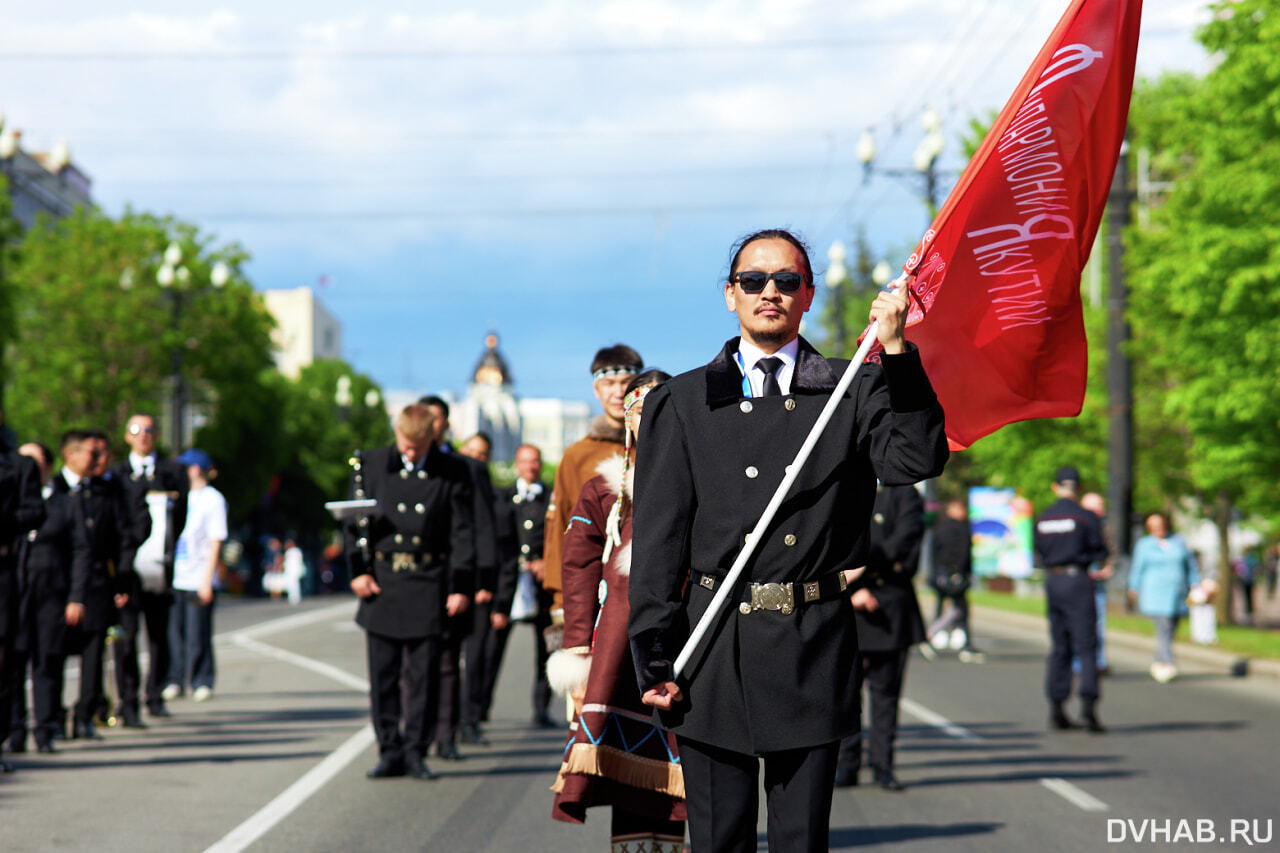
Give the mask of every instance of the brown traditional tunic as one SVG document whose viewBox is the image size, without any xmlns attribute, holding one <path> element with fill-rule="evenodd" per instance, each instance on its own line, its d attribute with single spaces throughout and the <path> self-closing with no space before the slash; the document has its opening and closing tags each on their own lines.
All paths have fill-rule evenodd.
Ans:
<svg viewBox="0 0 1280 853">
<path fill-rule="evenodd" d="M 599 465 L 602 475 L 588 480 L 572 513 L 563 546 L 564 649 L 556 655 L 591 655 L 583 708 L 572 724 L 563 762 L 553 789 L 557 792 L 552 817 L 569 822 L 584 822 L 586 809 L 595 805 L 616 805 L 631 813 L 661 820 L 685 820 L 683 780 L 674 737 L 655 725 L 651 710 L 641 702 L 627 634 L 632 513 L 627 509 L 617 523 L 618 540 L 604 561 L 610 512 L 619 497 L 623 458 L 617 455 Z"/>
</svg>

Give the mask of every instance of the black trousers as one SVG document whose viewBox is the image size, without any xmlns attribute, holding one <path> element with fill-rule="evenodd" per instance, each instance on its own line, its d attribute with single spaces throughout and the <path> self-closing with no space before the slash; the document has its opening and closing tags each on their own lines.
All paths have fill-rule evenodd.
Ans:
<svg viewBox="0 0 1280 853">
<path fill-rule="evenodd" d="M 148 652 L 150 660 L 145 689 L 145 700 L 149 708 L 163 706 L 162 692 L 169 672 L 169 653 L 168 630 L 172 598 L 171 594 L 134 590 L 139 599 L 136 605 L 132 598 L 127 606 L 119 611 L 122 635 L 113 645 L 116 678 L 120 705 L 123 713 L 138 713 L 141 678 L 138 660 L 138 638 L 141 625 L 145 622 Z"/>
<path fill-rule="evenodd" d="M 698 853 L 754 853 L 757 848 L 756 828 L 760 762 L 763 757 L 768 823 L 768 846 L 773 853 L 816 853 L 828 850 L 830 816 L 838 743 L 765 754 L 761 757 L 732 751 L 678 737 L 685 786 L 690 848 Z"/>
<path fill-rule="evenodd" d="M 489 681 L 487 647 L 491 640 L 493 631 L 491 625 L 492 601 L 479 603 L 473 602 L 467 613 L 472 615 L 472 630 L 463 642 L 464 671 L 461 692 L 461 722 L 466 725 L 477 725 L 486 714 L 485 689 Z"/>
<path fill-rule="evenodd" d="M 437 638 L 397 639 L 366 631 L 372 719 L 381 756 L 399 759 L 408 751 L 425 757 L 431 730 L 435 723 L 435 706 L 438 690 L 440 643 Z"/>
<path fill-rule="evenodd" d="M 854 672 L 855 682 L 861 702 L 862 688 L 866 683 L 870 703 L 871 732 L 868 762 L 876 770 L 892 770 L 894 761 L 894 747 L 898 724 L 899 703 L 909 654 L 909 649 L 881 652 L 859 652 Z M 862 763 L 862 737 L 860 712 L 857 726 L 851 735 L 841 740 L 837 766 L 857 772 Z"/>
<path fill-rule="evenodd" d="M 462 693 L 461 688 L 461 655 L 467 632 L 466 620 L 470 610 L 456 617 L 449 617 L 450 626 L 447 635 L 443 638 L 438 662 L 439 689 L 434 729 L 429 740 L 436 743 L 455 743 L 461 718 Z"/>
<path fill-rule="evenodd" d="M 546 672 L 546 665 L 549 654 L 544 631 L 551 624 L 550 607 L 550 596 L 547 604 L 529 624 L 534 632 L 534 672 L 531 693 L 532 716 L 536 719 L 547 714 L 552 694 Z M 518 623 L 510 623 L 507 628 L 491 630 L 485 649 L 487 682 L 485 688 L 482 719 L 487 718 L 492 702 L 501 665 L 510 633 Z"/>
<path fill-rule="evenodd" d="M 77 726 L 91 721 L 103 699 L 103 661 L 106 637 L 106 628 L 93 631 L 86 631 L 77 627 L 68 630 L 68 640 L 72 654 L 79 654 L 81 658 L 79 699 L 75 706 L 74 720 Z"/>
<path fill-rule="evenodd" d="M 1051 647 L 1047 661 L 1046 684 L 1046 695 L 1051 702 L 1064 702 L 1071 692 L 1073 656 L 1080 660 L 1080 673 L 1076 692 L 1083 700 L 1095 700 L 1099 695 L 1096 665 L 1097 622 L 1093 582 L 1084 571 L 1074 574 L 1047 572 L 1045 579 L 1045 587 L 1051 638 Z"/>
</svg>

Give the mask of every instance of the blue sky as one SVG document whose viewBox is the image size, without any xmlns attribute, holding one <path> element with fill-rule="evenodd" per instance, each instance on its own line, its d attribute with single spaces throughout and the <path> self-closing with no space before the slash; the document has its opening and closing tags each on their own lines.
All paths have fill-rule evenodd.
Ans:
<svg viewBox="0 0 1280 853">
<path fill-rule="evenodd" d="M 1067 0 L 900 0 L 892 3 L 827 0 L 715 0 L 707 3 L 543 0 L 449 4 L 334 3 L 230 2 L 183 12 L 169 2 L 93 3 L 68 0 L 51 13 L 32 4 L 0 11 L 0 108 L 30 149 L 67 139 L 76 163 L 93 177 L 97 201 L 113 215 L 128 205 L 193 221 L 222 241 L 239 241 L 254 257 L 244 271 L 258 288 L 297 287 L 329 277 L 320 299 L 343 321 L 346 358 L 388 388 L 462 390 L 489 328 L 498 330 L 521 395 L 589 397 L 586 366 L 596 347 L 622 339 L 655 364 L 676 373 L 707 361 L 736 328 L 719 295 L 728 249 L 735 237 L 760 227 L 790 225 L 809 239 L 820 269 L 831 241 L 864 226 L 877 251 L 896 252 L 917 238 L 926 218 L 918 190 L 907 181 L 879 176 L 864 184 L 853 149 L 864 128 L 873 130 L 885 168 L 909 168 L 926 104 L 941 112 L 948 141 L 941 168 L 959 166 L 957 135 L 970 117 L 1000 107 L 1061 13 Z M 1208 60 L 1190 35 L 1205 16 L 1201 1 L 1147 2 L 1138 73 L 1204 69 Z"/>
</svg>

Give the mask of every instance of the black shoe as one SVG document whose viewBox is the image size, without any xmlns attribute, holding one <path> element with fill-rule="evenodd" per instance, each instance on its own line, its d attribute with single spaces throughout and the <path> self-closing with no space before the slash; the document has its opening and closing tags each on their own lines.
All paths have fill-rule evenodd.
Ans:
<svg viewBox="0 0 1280 853">
<path fill-rule="evenodd" d="M 71 735 L 73 739 L 95 740 L 104 740 L 103 736 L 99 734 L 96 727 L 92 721 L 84 721 L 86 722 L 76 724 Z"/>
<path fill-rule="evenodd" d="M 1093 702 L 1086 702 L 1082 704 L 1081 713 L 1082 722 L 1089 732 L 1097 734 L 1105 733 L 1106 729 L 1099 720 L 1096 715 Z"/>
<path fill-rule="evenodd" d="M 835 787 L 856 787 L 858 784 L 858 773 L 857 769 L 845 768 L 839 768 L 836 773 L 834 783 Z"/>
<path fill-rule="evenodd" d="M 451 740 L 446 742 L 437 742 L 436 747 L 437 755 L 444 760 L 457 761 L 462 760 L 463 757 L 459 751 L 456 744 Z"/>
<path fill-rule="evenodd" d="M 124 728 L 135 729 L 148 729 L 147 725 L 136 711 L 124 711 L 121 715 L 122 724 Z"/>
<path fill-rule="evenodd" d="M 37 744 L 36 749 L 37 753 L 44 754 L 55 754 L 59 752 L 54 746 L 52 742 L 41 742 Z"/>
<path fill-rule="evenodd" d="M 11 753 L 25 753 L 27 750 L 25 733 L 20 738 L 15 736 L 10 738 L 6 745 L 5 750 Z"/>
<path fill-rule="evenodd" d="M 535 728 L 550 729 L 560 728 L 561 726 L 545 712 L 534 714 L 530 722 Z"/>
<path fill-rule="evenodd" d="M 14 765 L 7 761 L 0 759 L 0 773 L 4 773 L 6 774 L 15 772 L 16 769 Z"/>
<path fill-rule="evenodd" d="M 906 788 L 896 778 L 891 770 L 887 769 L 876 769 L 873 774 L 873 778 L 875 783 L 885 790 L 897 792 L 903 791 Z"/>
<path fill-rule="evenodd" d="M 465 743 L 483 746 L 488 746 L 489 743 L 482 733 L 478 725 L 474 724 L 466 724 L 461 727 L 460 736 L 460 740 Z"/>
<path fill-rule="evenodd" d="M 415 753 L 408 753 L 405 758 L 404 763 L 404 769 L 410 777 L 420 780 L 427 781 L 437 778 L 436 774 L 432 772 L 420 756 Z"/>
<path fill-rule="evenodd" d="M 1054 703 L 1051 708 L 1051 713 L 1049 723 L 1051 729 L 1062 730 L 1069 730 L 1078 728 L 1077 724 L 1068 718 L 1062 708 L 1061 703 Z"/>
<path fill-rule="evenodd" d="M 164 703 L 156 703 L 148 706 L 148 714 L 153 717 L 158 718 L 171 718 L 172 714 Z"/>
<path fill-rule="evenodd" d="M 399 777 L 405 775 L 405 765 L 402 759 L 385 756 L 380 758 L 379 763 L 366 772 L 366 777 L 372 779 Z"/>
</svg>

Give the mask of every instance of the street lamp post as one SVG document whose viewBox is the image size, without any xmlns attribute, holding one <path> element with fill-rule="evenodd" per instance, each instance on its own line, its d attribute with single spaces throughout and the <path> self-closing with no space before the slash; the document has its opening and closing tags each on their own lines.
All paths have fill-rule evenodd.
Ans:
<svg viewBox="0 0 1280 853">
<path fill-rule="evenodd" d="M 829 248 L 828 253 L 829 265 L 825 281 L 831 293 L 836 356 L 843 357 L 846 351 L 846 339 L 844 297 L 846 286 L 850 279 L 845 263 L 846 251 L 842 241 L 834 240 Z"/>
<path fill-rule="evenodd" d="M 945 147 L 945 138 L 941 132 L 942 118 L 934 108 L 927 107 L 921 117 L 921 127 L 925 130 L 925 134 L 913 153 L 913 169 L 887 168 L 874 165 L 877 152 L 875 140 L 870 130 L 864 131 L 855 148 L 855 154 L 863 166 L 863 177 L 864 183 L 875 173 L 906 179 L 914 183 L 919 179 L 922 183 L 918 188 L 927 207 L 928 215 L 927 227 L 932 221 L 938 210 L 938 181 L 941 174 L 937 168 L 937 162 Z"/>
</svg>

